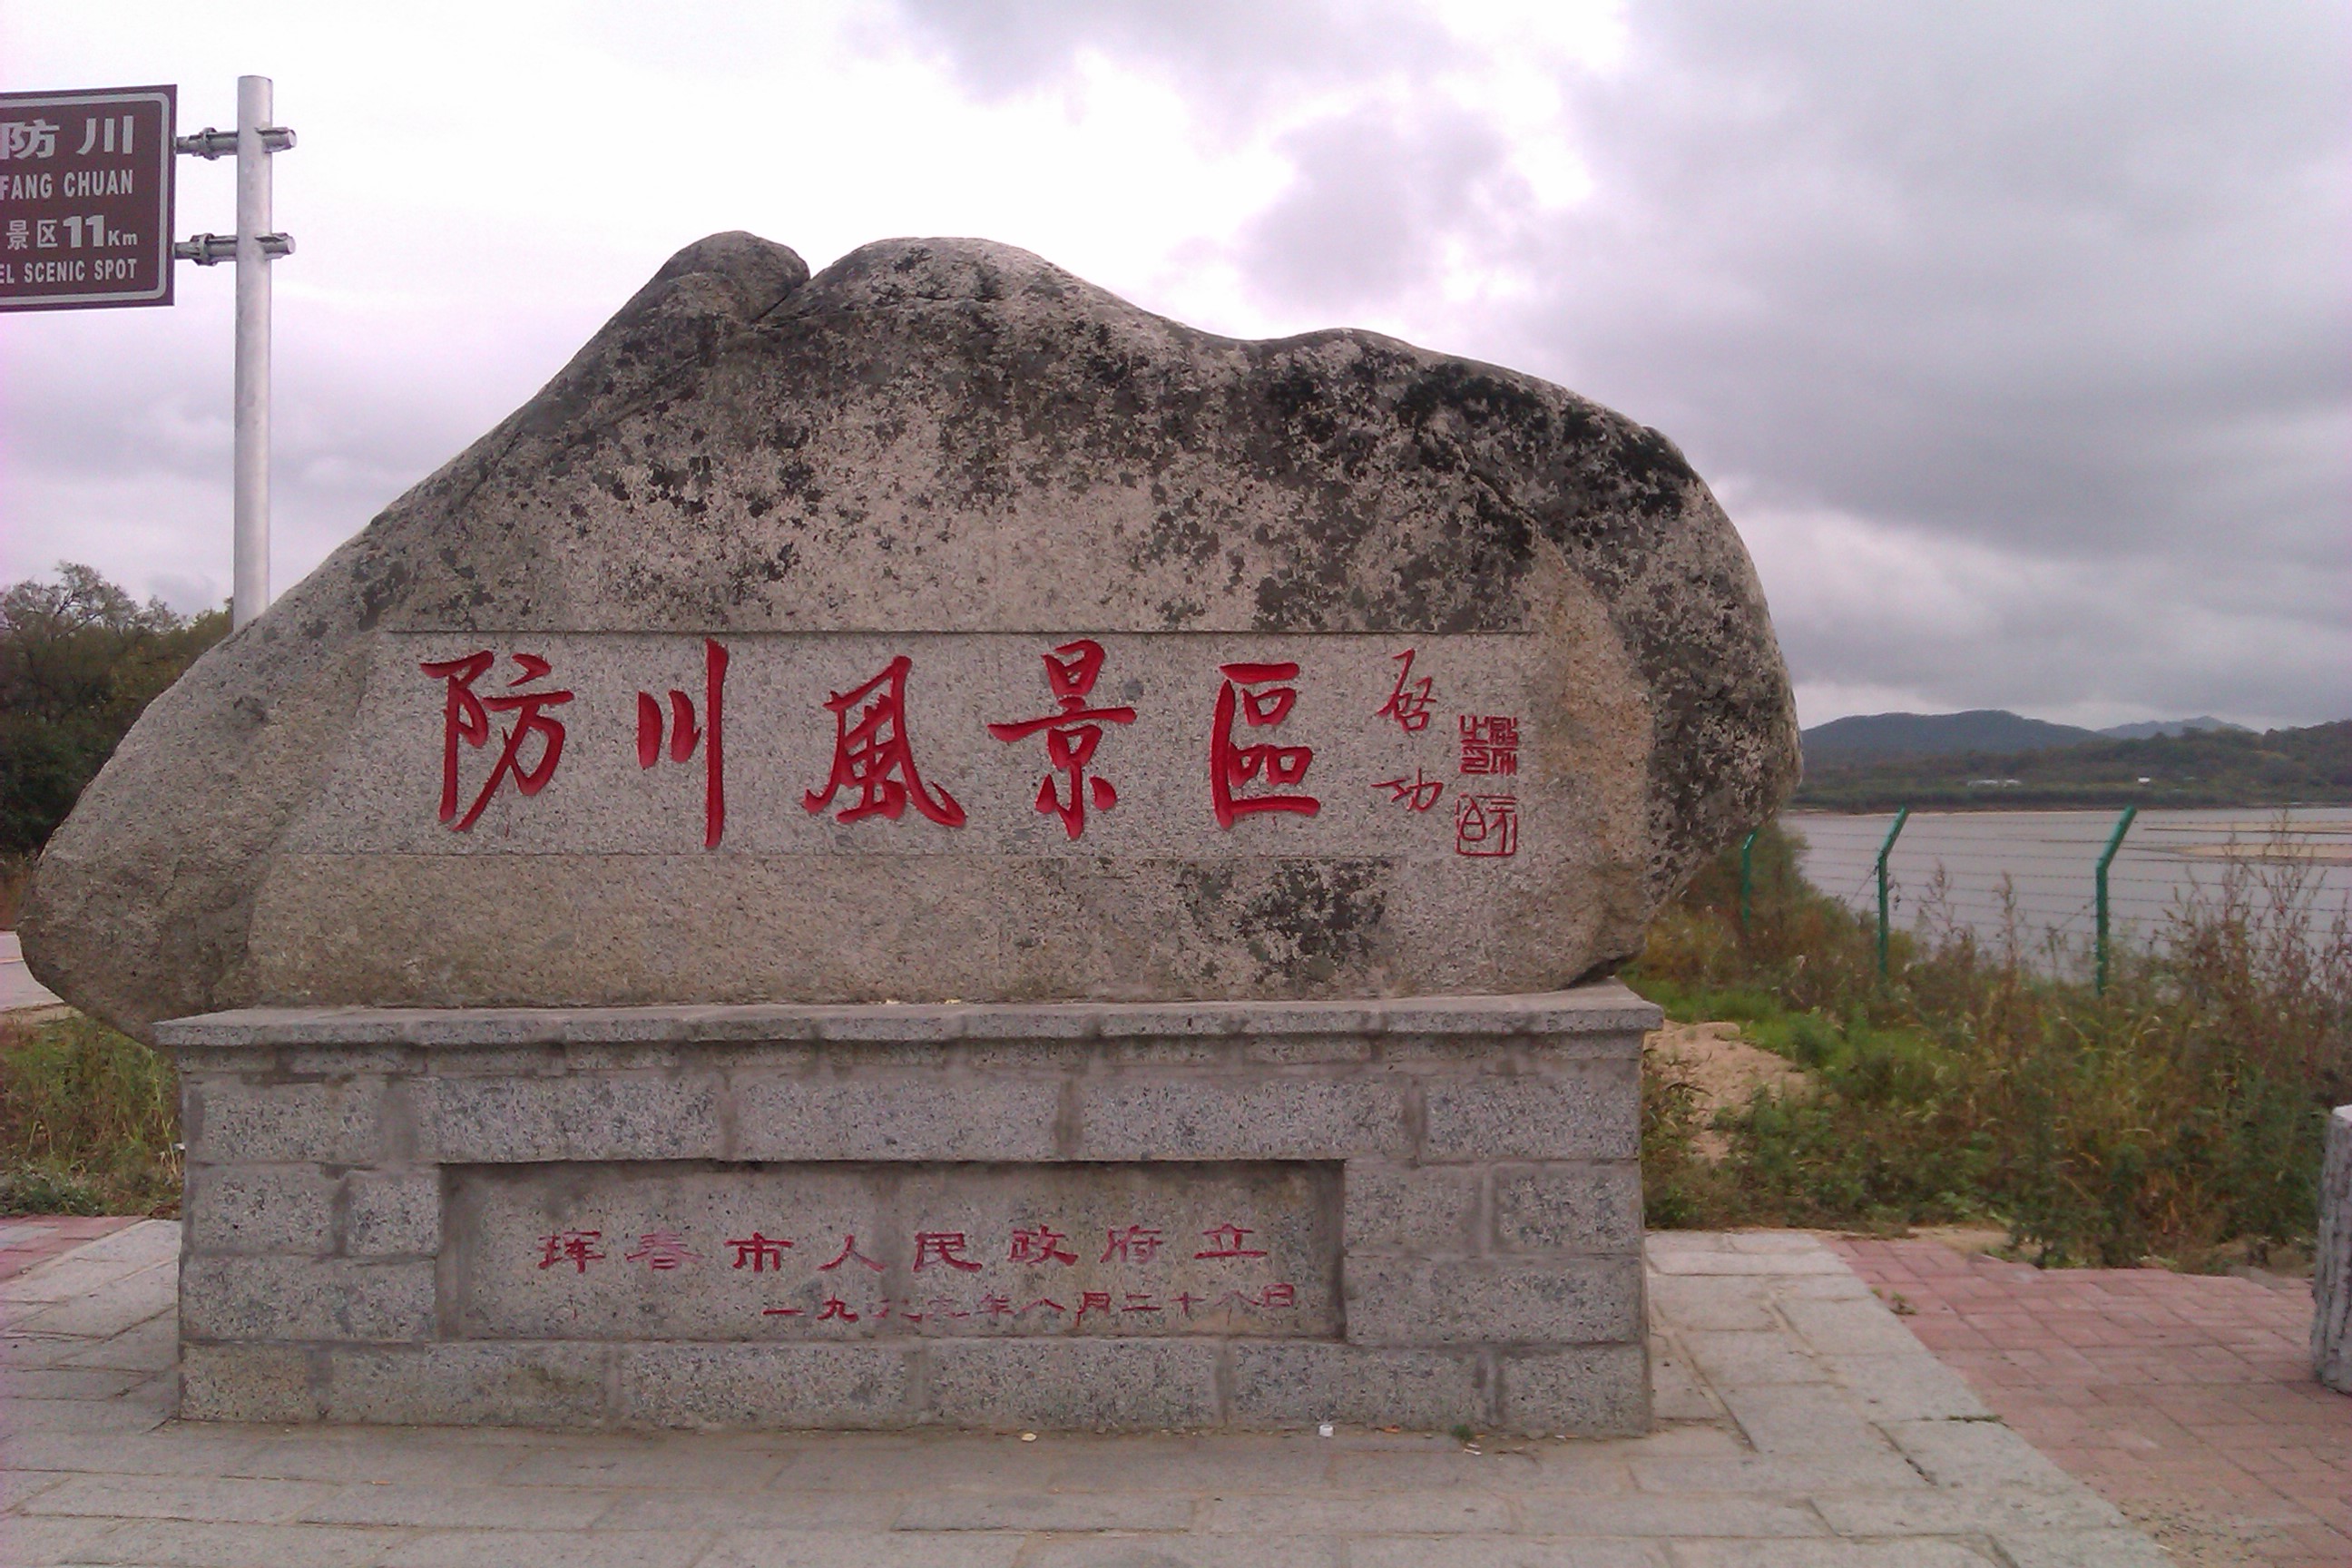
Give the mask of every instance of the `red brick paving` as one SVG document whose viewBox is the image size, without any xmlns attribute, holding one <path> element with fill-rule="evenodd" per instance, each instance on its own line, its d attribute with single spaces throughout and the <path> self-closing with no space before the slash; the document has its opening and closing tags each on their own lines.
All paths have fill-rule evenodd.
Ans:
<svg viewBox="0 0 2352 1568">
<path fill-rule="evenodd" d="M 1913 1309 L 1904 1321 L 1928 1348 L 1962 1374 L 1994 1411 L 2053 1460 L 2116 1503 L 2188 1563 L 2346 1568 L 2352 1563 L 2352 1397 L 2328 1392 L 2312 1378 L 2307 1343 L 2313 1309 L 2308 1287 L 2297 1281 L 2172 1274 L 2158 1268 L 2044 1270 L 1960 1251 L 1936 1241 L 1838 1238 L 1832 1244 L 1875 1290 Z"/>
<path fill-rule="evenodd" d="M 71 1247 L 138 1223 L 138 1216 L 101 1216 L 90 1217 L 44 1215 L 40 1216 L 0 1217 L 0 1280 L 4 1280 Z"/>
</svg>

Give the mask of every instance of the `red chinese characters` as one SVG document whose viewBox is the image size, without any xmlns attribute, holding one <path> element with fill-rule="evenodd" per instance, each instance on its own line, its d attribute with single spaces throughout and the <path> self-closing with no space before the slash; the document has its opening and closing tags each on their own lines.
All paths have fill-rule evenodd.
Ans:
<svg viewBox="0 0 2352 1568">
<path fill-rule="evenodd" d="M 1417 767 L 1412 779 L 1402 777 L 1377 782 L 1373 787 L 1390 790 L 1392 803 L 1402 804 L 1412 812 L 1425 813 L 1433 806 L 1444 789 L 1444 781 L 1426 777 L 1423 770 Z"/>
<path fill-rule="evenodd" d="M 1201 1233 L 1209 1247 L 1193 1254 L 1194 1259 L 1216 1259 L 1267 1257 L 1266 1250 L 1247 1248 L 1243 1243 L 1253 1234 L 1252 1229 L 1227 1223 L 1214 1226 Z"/>
<path fill-rule="evenodd" d="M 1459 714 L 1460 773 L 1465 775 L 1516 775 L 1519 743 L 1519 722 L 1515 716 Z"/>
<path fill-rule="evenodd" d="M 846 825 L 876 815 L 896 821 L 910 803 L 922 816 L 943 826 L 961 827 L 967 819 L 961 805 L 944 789 L 924 784 L 913 757 L 905 709 L 905 688 L 912 659 L 901 654 L 872 679 L 846 692 L 835 692 L 823 706 L 836 717 L 835 747 L 829 777 L 822 790 L 805 793 L 803 805 L 812 815 L 825 811 L 841 790 L 854 790 L 858 796 L 837 814 L 836 820 Z"/>
<path fill-rule="evenodd" d="M 699 723 L 693 700 L 683 689 L 668 689 L 668 759 L 677 764 L 690 762 L 698 747 L 704 755 L 704 847 L 716 848 L 724 834 L 725 814 L 722 695 L 729 659 L 727 649 L 715 640 L 705 638 L 704 704 Z M 636 752 L 640 769 L 650 770 L 657 764 L 664 752 L 664 709 L 650 692 L 637 692 Z"/>
<path fill-rule="evenodd" d="M 984 1265 L 965 1256 L 969 1245 L 965 1232 L 917 1232 L 914 1237 L 915 1253 L 912 1269 L 920 1272 L 929 1263 L 939 1263 L 958 1270 L 978 1272 Z"/>
<path fill-rule="evenodd" d="M 1219 1304 L 1232 1310 L 1267 1311 L 1296 1309 L 1296 1286 L 1286 1283 L 1269 1284 L 1255 1297 L 1239 1289 L 1228 1291 Z"/>
<path fill-rule="evenodd" d="M 1076 1255 L 1063 1245 L 1069 1239 L 1064 1234 L 1042 1225 L 1034 1227 L 1017 1229 L 1013 1233 L 1008 1261 L 1040 1265 L 1049 1262 L 1057 1262 L 1065 1266 L 1076 1265 L 1078 1260 Z"/>
<path fill-rule="evenodd" d="M 862 1254 L 856 1248 L 856 1238 L 854 1233 L 845 1237 L 840 1251 L 828 1262 L 818 1266 L 819 1271 L 828 1272 L 838 1268 L 847 1262 L 854 1261 L 875 1272 L 882 1272 L 885 1268 L 884 1264 Z"/>
<path fill-rule="evenodd" d="M 727 1239 L 722 1245 L 734 1250 L 733 1268 L 740 1270 L 748 1267 L 755 1274 L 772 1267 L 781 1272 L 784 1263 L 783 1251 L 794 1245 L 791 1240 L 767 1237 L 755 1228 L 750 1237 Z"/>
<path fill-rule="evenodd" d="M 1376 711 L 1375 717 L 1392 718 L 1406 733 L 1416 733 L 1425 729 L 1430 722 L 1433 696 L 1433 678 L 1424 676 L 1415 682 L 1411 677 L 1417 650 L 1408 649 L 1391 658 L 1401 665 L 1392 691 L 1385 704 Z"/>
<path fill-rule="evenodd" d="M 1281 683 L 1297 679 L 1300 668 L 1294 662 L 1275 663 L 1229 663 L 1218 667 L 1224 679 L 1216 703 L 1209 752 L 1213 808 L 1219 827 L 1228 829 L 1242 816 L 1262 813 L 1289 813 L 1312 816 L 1320 811 L 1319 800 L 1304 794 L 1273 794 L 1244 796 L 1239 792 L 1255 781 L 1280 789 L 1300 784 L 1315 757 L 1311 747 L 1268 744 L 1236 745 L 1233 730 L 1237 715 L 1249 728 L 1274 728 L 1283 724 L 1297 702 L 1297 688 Z"/>
<path fill-rule="evenodd" d="M 1093 708 L 1086 705 L 1107 656 L 1099 642 L 1082 638 L 1059 647 L 1042 657 L 1050 690 L 1060 710 L 1044 718 L 987 725 L 990 735 L 1010 744 L 1045 730 L 1048 763 L 1068 781 L 1066 799 L 1058 792 L 1052 773 L 1041 781 L 1034 809 L 1060 816 L 1069 839 L 1079 838 L 1084 829 L 1087 800 L 1101 810 L 1109 810 L 1118 800 L 1115 787 L 1099 774 L 1089 779 L 1084 774 L 1102 739 L 1104 723 L 1132 724 L 1137 717 L 1131 707 Z"/>
<path fill-rule="evenodd" d="M 477 693 L 473 684 L 497 662 L 494 652 L 484 649 L 454 660 L 421 662 L 419 668 L 427 678 L 445 682 L 443 761 L 438 819 L 462 833 L 473 827 L 503 781 L 512 778 L 520 795 L 534 796 L 551 780 L 561 759 L 565 737 L 565 726 L 544 711 L 574 700 L 569 689 L 520 693 L 511 689 L 543 679 L 552 671 L 549 660 L 520 651 L 511 656 L 521 673 L 509 681 L 508 694 L 485 698 Z M 478 749 L 488 742 L 492 712 L 511 712 L 516 716 L 503 737 L 501 752 L 487 781 L 462 817 L 457 816 L 459 742 Z M 525 741 L 534 738 L 540 742 L 537 760 L 526 768 L 520 760 Z"/>
<path fill-rule="evenodd" d="M 576 1272 L 584 1274 L 590 1262 L 604 1261 L 607 1255 L 601 1247 L 602 1231 L 572 1229 L 551 1234 L 541 1237 L 542 1252 L 536 1267 L 543 1271 L 566 1262 L 574 1266 Z"/>
<path fill-rule="evenodd" d="M 701 1255 L 689 1249 L 682 1235 L 673 1230 L 660 1229 L 642 1234 L 637 1247 L 625 1255 L 625 1261 L 645 1263 L 652 1270 L 664 1272 L 675 1270 L 687 1263 L 700 1260 Z"/>
<path fill-rule="evenodd" d="M 1518 834 L 1517 799 L 1511 795 L 1464 794 L 1458 797 L 1455 813 L 1456 854 L 1475 858 L 1507 858 L 1516 855 Z"/>
<path fill-rule="evenodd" d="M 1107 1227 L 1100 1258 L 1089 1266 L 1066 1233 L 1042 1222 L 1010 1226 L 1004 1231 L 919 1229 L 876 1247 L 882 1258 L 860 1252 L 857 1237 L 838 1232 L 770 1236 L 763 1227 L 700 1245 L 714 1248 L 716 1259 L 698 1249 L 688 1229 L 671 1221 L 633 1224 L 607 1257 L 606 1229 L 575 1226 L 536 1237 L 526 1258 L 541 1272 L 609 1273 L 589 1267 L 624 1258 L 664 1279 L 687 1279 L 709 1269 L 764 1277 L 740 1281 L 752 1299 L 740 1304 L 761 1319 L 799 1320 L 803 1326 L 842 1325 L 821 1332 L 888 1332 L 887 1324 L 1006 1320 L 1016 1329 L 1068 1333 L 1123 1331 L 1110 1326 L 1157 1317 L 1163 1322 L 1220 1313 L 1295 1311 L 1299 1288 L 1280 1280 L 1266 1247 L 1251 1246 L 1258 1232 L 1231 1220 L 1198 1231 L 1202 1245 L 1190 1257 L 1226 1264 L 1204 1295 L 1154 1278 L 1184 1254 L 1171 1237 L 1192 1234 L 1192 1226 L 1132 1223 Z M 925 1286 L 942 1294 L 887 1296 L 884 1279 L 903 1265 L 911 1273 L 933 1271 Z M 1011 1287 L 1003 1279 L 1004 1264 L 1058 1265 L 1074 1270 L 1051 1283 L 1031 1278 Z M 839 1249 L 822 1264 L 824 1234 L 840 1235 Z M 787 1268 L 788 1259 L 814 1265 L 814 1274 Z M 1060 1295 L 1029 1295 L 1034 1289 L 1059 1289 Z M 994 1252 L 1010 1232 L 1010 1250 Z"/>
<path fill-rule="evenodd" d="M 1107 1232 L 1107 1244 L 1099 1262 L 1117 1260 L 1147 1265 L 1164 1242 L 1160 1230 L 1131 1224 L 1122 1229 L 1111 1229 Z"/>
</svg>

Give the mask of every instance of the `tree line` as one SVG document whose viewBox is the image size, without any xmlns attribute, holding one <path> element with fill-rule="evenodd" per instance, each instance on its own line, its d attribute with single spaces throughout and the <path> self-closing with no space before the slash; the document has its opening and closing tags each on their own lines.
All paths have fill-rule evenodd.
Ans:
<svg viewBox="0 0 2352 1568">
<path fill-rule="evenodd" d="M 143 605 L 89 566 L 62 562 L 52 580 L 27 579 L 0 592 L 0 871 L 38 851 L 146 706 L 231 628 L 226 607 L 183 617 L 157 598 Z"/>
<path fill-rule="evenodd" d="M 2070 744 L 2021 752 L 1874 758 L 1811 763 L 1792 805 L 1801 808 L 1881 812 L 1897 807 L 2117 807 L 2121 805 L 2248 808 L 2352 804 L 2352 719 L 2313 726 L 2263 732 L 2206 731 L 2169 736 Z"/>
</svg>

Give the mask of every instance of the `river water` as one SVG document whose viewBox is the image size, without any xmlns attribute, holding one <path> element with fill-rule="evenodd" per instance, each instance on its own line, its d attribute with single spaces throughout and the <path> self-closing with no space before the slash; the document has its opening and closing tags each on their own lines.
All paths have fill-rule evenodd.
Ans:
<svg viewBox="0 0 2352 1568">
<path fill-rule="evenodd" d="M 1964 926 L 1987 942 L 2000 942 L 2012 923 L 2029 957 L 2070 969 L 2086 964 L 2095 929 L 2095 865 L 2120 813 L 2070 811 L 1913 813 L 1888 859 L 1895 927 Z M 2270 812 L 2219 810 L 2142 811 L 2132 825 L 2110 870 L 2111 930 L 2116 942 L 2145 942 L 2160 934 L 2166 917 L 2187 900 L 2211 898 L 2233 862 L 2260 874 L 2301 868 L 2316 898 L 2322 923 L 2352 901 L 2352 808 L 2326 807 Z M 1874 860 L 1893 816 L 1790 813 L 1780 823 L 1801 840 L 1801 866 L 1812 883 L 1864 913 L 1876 913 Z"/>
</svg>

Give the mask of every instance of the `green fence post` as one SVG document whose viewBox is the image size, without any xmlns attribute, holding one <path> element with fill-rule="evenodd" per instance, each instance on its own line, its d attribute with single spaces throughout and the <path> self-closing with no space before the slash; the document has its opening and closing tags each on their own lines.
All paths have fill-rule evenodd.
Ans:
<svg viewBox="0 0 2352 1568">
<path fill-rule="evenodd" d="M 1742 841 L 1739 853 L 1738 908 L 1739 924 L 1743 936 L 1748 932 L 1751 920 L 1753 875 L 1752 848 L 1759 834 L 1759 829 L 1751 831 Z"/>
<path fill-rule="evenodd" d="M 1879 973 L 1885 979 L 1889 969 L 1889 933 L 1890 910 L 1888 858 L 1907 820 L 1910 809 L 1906 806 L 1899 809 L 1876 857 L 1875 868 L 1878 907 L 1877 959 Z"/>
<path fill-rule="evenodd" d="M 2095 986 L 2096 993 L 2103 994 L 2106 984 L 2109 964 L 2109 870 L 2111 864 L 2137 815 L 2137 805 L 2126 805 L 2121 814 L 2096 863 L 2095 873 Z"/>
</svg>

